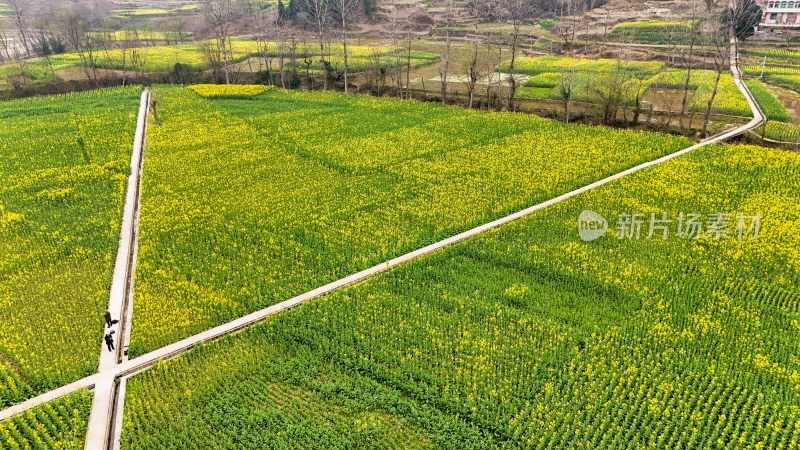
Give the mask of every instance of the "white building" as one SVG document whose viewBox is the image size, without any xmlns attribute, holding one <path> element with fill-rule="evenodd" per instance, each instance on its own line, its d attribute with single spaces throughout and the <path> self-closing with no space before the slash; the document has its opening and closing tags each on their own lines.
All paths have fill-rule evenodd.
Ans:
<svg viewBox="0 0 800 450">
<path fill-rule="evenodd" d="M 800 29 L 800 0 L 769 0 L 762 3 L 764 12 L 759 29 L 761 31 L 778 30 L 795 29 Z"/>
</svg>

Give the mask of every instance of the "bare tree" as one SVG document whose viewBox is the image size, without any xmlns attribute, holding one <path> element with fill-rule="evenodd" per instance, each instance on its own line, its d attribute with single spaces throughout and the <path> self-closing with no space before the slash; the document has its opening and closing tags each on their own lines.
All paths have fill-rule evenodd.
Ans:
<svg viewBox="0 0 800 450">
<path fill-rule="evenodd" d="M 589 89 L 589 93 L 595 103 L 601 106 L 603 111 L 603 115 L 602 119 L 604 124 L 612 124 L 616 122 L 619 109 L 624 103 L 629 96 L 630 83 L 631 77 L 623 67 L 620 61 L 617 66 L 616 70 L 606 73 L 592 81 Z"/>
<path fill-rule="evenodd" d="M 224 73 L 226 85 L 231 83 L 231 73 L 230 66 L 232 63 L 232 51 L 230 39 L 231 29 L 237 18 L 237 12 L 233 0 L 201 0 L 202 10 L 206 23 L 211 29 L 214 34 L 217 50 L 219 57 L 211 58 L 210 49 L 204 49 L 209 59 L 219 59 L 219 63 L 222 67 Z"/>
<path fill-rule="evenodd" d="M 31 48 L 29 42 L 26 12 L 19 0 L 8 0 L 13 13 L 13 19 L 25 53 L 26 57 L 31 55 Z"/>
<path fill-rule="evenodd" d="M 326 59 L 325 42 L 326 32 L 332 19 L 330 4 L 330 0 L 304 0 L 303 4 L 307 19 L 316 30 L 318 38 L 320 53 L 324 76 L 324 82 L 323 89 L 327 91 L 328 81 L 328 63 Z"/>
<path fill-rule="evenodd" d="M 342 35 L 344 72 L 344 88 L 345 92 L 349 92 L 349 80 L 348 82 L 349 68 L 348 35 L 350 27 L 357 18 L 361 11 L 362 0 L 334 0 L 334 4 L 335 12 L 339 15 Z"/>
<path fill-rule="evenodd" d="M 299 78 L 298 73 L 298 43 L 296 35 L 292 34 L 290 38 L 289 49 L 289 55 L 290 65 L 292 72 L 292 82 L 297 83 Z"/>
<path fill-rule="evenodd" d="M 497 109 L 499 107 L 501 87 L 503 79 L 501 75 L 490 70 L 489 76 L 487 81 L 486 94 L 487 101 L 486 104 L 487 109 L 493 108 Z M 491 67 L 495 67 L 504 61 L 504 48 L 502 39 L 487 39 L 486 46 L 486 50 L 487 60 L 491 61 Z"/>
<path fill-rule="evenodd" d="M 699 26 L 696 17 L 696 7 L 694 2 L 692 2 L 692 13 L 691 26 L 687 29 L 685 33 L 679 33 L 678 36 L 683 34 L 684 40 L 688 40 L 688 50 L 683 53 L 686 70 L 686 76 L 684 81 L 680 115 L 683 122 L 688 106 L 689 90 L 691 82 L 692 71 L 694 63 L 694 57 L 695 47 L 699 31 Z M 687 127 L 691 127 L 691 120 L 689 120 Z"/>
<path fill-rule="evenodd" d="M 49 33 L 45 24 L 43 23 L 35 32 L 34 30 L 32 39 L 36 48 L 36 52 L 42 56 L 47 64 L 51 76 L 55 79 L 55 71 L 51 57 L 53 54 L 63 52 L 64 48 L 63 44 Z"/>
<path fill-rule="evenodd" d="M 70 9 L 61 12 L 56 21 L 56 27 L 63 40 L 69 44 L 75 51 L 78 55 L 81 65 L 85 72 L 87 79 L 92 80 L 98 85 L 98 69 L 97 56 L 95 50 L 92 45 L 88 15 L 77 10 Z"/>
<path fill-rule="evenodd" d="M 485 18 L 491 21 L 495 21 L 499 19 L 500 0 L 470 0 L 469 5 L 471 12 L 476 16 Z"/>
<path fill-rule="evenodd" d="M 556 31 L 564 42 L 565 45 L 575 41 L 575 20 L 573 16 L 575 13 L 575 4 L 574 0 L 565 0 L 560 3 L 562 9 L 561 16 L 567 16 L 564 20 L 559 21 L 556 27 Z"/>
<path fill-rule="evenodd" d="M 381 58 L 381 52 L 374 48 L 370 50 L 370 54 L 368 58 L 370 70 L 370 83 L 373 88 L 377 90 L 378 95 L 382 95 L 385 91 L 386 85 L 386 69 Z"/>
<path fill-rule="evenodd" d="M 198 44 L 198 49 L 208 67 L 213 71 L 214 80 L 219 80 L 219 71 L 222 66 L 223 68 L 223 56 L 220 49 L 216 43 L 206 41 Z M 229 76 L 226 71 L 225 75 L 229 80 Z"/>
<path fill-rule="evenodd" d="M 446 14 L 446 51 L 439 68 L 439 72 L 441 84 L 441 101 L 443 104 L 447 101 L 449 74 L 451 66 L 452 48 L 452 42 L 451 38 L 453 13 L 454 0 L 449 0 L 447 5 Z"/>
<path fill-rule="evenodd" d="M 532 4 L 531 0 L 502 0 L 501 7 L 502 17 L 513 25 L 510 40 L 511 57 L 508 68 L 508 77 L 509 90 L 507 100 L 507 108 L 512 111 L 517 88 L 516 73 L 516 66 L 519 50 L 520 31 L 525 19 L 529 17 L 532 11 Z"/>
<path fill-rule="evenodd" d="M 393 59 L 391 62 L 391 74 L 394 84 L 397 97 L 402 99 L 409 90 L 411 62 L 411 56 L 410 29 L 408 18 L 404 18 L 402 12 L 394 5 L 388 14 L 388 19 L 391 24 L 392 48 L 391 55 Z M 400 41 L 404 31 L 400 25 L 401 19 L 405 25 L 405 37 L 408 40 L 405 51 L 400 45 Z M 405 71 L 405 84 L 404 81 L 404 69 Z"/>
<path fill-rule="evenodd" d="M 627 85 L 627 89 L 626 89 L 628 97 L 633 100 L 633 116 L 630 122 L 634 126 L 638 125 L 642 109 L 643 98 L 647 87 L 645 82 L 639 76 L 632 76 Z"/>
<path fill-rule="evenodd" d="M 3 62 L 7 60 L 11 60 L 12 56 L 10 50 L 10 38 L 4 30 L 0 29 L 0 62 Z"/>
<path fill-rule="evenodd" d="M 730 59 L 731 43 L 728 36 L 714 39 L 715 46 L 712 58 L 716 74 L 714 83 L 711 94 L 707 102 L 702 129 L 702 136 L 706 138 L 711 113 L 716 96 L 718 92 L 719 85 L 722 75 L 728 68 Z"/>
<path fill-rule="evenodd" d="M 406 95 L 407 99 L 412 99 L 412 92 L 410 84 L 411 80 L 412 60 L 412 47 L 411 30 L 410 25 L 406 35 L 406 91 Z"/>
<path fill-rule="evenodd" d="M 286 89 L 286 71 L 285 67 L 286 61 L 285 55 L 286 55 L 289 48 L 287 45 L 285 31 L 283 25 L 282 20 L 279 24 L 279 31 L 277 35 L 277 49 L 279 61 L 278 61 L 280 73 L 281 88 Z"/>
<path fill-rule="evenodd" d="M 559 96 L 564 105 L 565 117 L 565 122 L 569 123 L 571 119 L 571 112 L 570 108 L 573 96 L 576 79 L 576 74 L 574 70 L 562 73 L 559 82 Z"/>
<path fill-rule="evenodd" d="M 472 109 L 474 105 L 475 89 L 476 91 L 477 84 L 484 72 L 484 68 L 479 63 L 479 47 L 484 39 L 479 35 L 477 25 L 475 26 L 475 34 L 471 40 L 471 48 L 470 57 L 468 63 L 468 81 L 467 85 L 468 101 L 468 108 Z"/>
</svg>

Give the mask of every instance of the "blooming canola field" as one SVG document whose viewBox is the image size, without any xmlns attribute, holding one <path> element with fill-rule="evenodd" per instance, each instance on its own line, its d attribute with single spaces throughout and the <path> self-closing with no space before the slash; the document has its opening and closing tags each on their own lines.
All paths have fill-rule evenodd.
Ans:
<svg viewBox="0 0 800 450">
<path fill-rule="evenodd" d="M 59 398 L 16 415 L 0 423 L 0 448 L 7 449 L 72 449 L 76 450 L 84 448 L 85 439 L 92 397 L 91 393 L 85 389 L 75 393 Z"/>
<path fill-rule="evenodd" d="M 302 293 L 472 227 L 687 146 L 689 141 L 681 137 L 562 124 L 530 116 L 469 111 L 437 105 L 328 93 L 301 93 L 273 89 L 249 98 L 207 99 L 186 88 L 157 87 L 154 94 L 159 104 L 159 126 L 150 127 L 142 188 L 142 207 L 131 346 L 131 355 L 138 355 Z"/>
<path fill-rule="evenodd" d="M 121 449 L 201 448 L 594 449 L 665 448 L 798 449 L 800 438 L 800 154 L 748 145 L 710 145 L 617 179 L 462 242 L 415 259 L 161 362 L 127 379 L 122 417 Z M 562 123 L 524 114 L 476 111 L 436 104 L 338 93 L 290 91 L 261 85 L 153 86 L 142 177 L 128 357 L 134 358 L 386 261 L 691 145 L 683 136 Z M 0 103 L 0 410 L 95 372 L 103 331 L 141 87 L 126 87 Z M 93 393 L 79 390 L 0 421 L 0 448 L 83 448 Z M 787 114 L 764 84 L 748 81 L 771 119 Z M 657 62 L 628 68 L 667 87 L 669 74 Z M 615 61 L 600 60 L 586 70 L 601 73 Z M 530 79 L 545 85 L 557 78 L 544 71 Z"/>
<path fill-rule="evenodd" d="M 751 146 L 710 146 L 595 189 L 523 219 L 276 316 L 244 332 L 195 349 L 128 380 L 122 442 L 125 449 L 196 445 L 256 449 L 266 445 L 289 448 L 745 448 L 796 449 L 800 444 L 800 261 L 795 244 L 800 236 L 800 155 Z M 581 241 L 576 228 L 580 214 L 588 209 L 609 219 L 607 235 L 591 242 Z M 630 232 L 626 216 L 671 217 L 666 233 Z M 687 232 L 683 218 L 698 212 L 704 218 L 694 232 Z M 716 214 L 731 214 L 730 224 L 721 227 Z"/>
<path fill-rule="evenodd" d="M 61 386 L 96 371 L 98 354 L 103 329 L 102 314 L 108 301 L 108 290 L 119 234 L 119 224 L 139 101 L 140 87 L 99 90 L 85 93 L 0 102 L 0 284 L 0 408 L 4 408 L 41 392 Z"/>
</svg>

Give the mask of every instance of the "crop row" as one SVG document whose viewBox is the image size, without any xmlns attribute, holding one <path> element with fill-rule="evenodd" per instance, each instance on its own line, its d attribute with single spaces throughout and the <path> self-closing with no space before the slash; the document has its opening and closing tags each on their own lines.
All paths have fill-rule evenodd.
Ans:
<svg viewBox="0 0 800 450">
<path fill-rule="evenodd" d="M 764 83 L 756 79 L 745 81 L 748 88 L 756 101 L 759 105 L 766 116 L 769 120 L 786 122 L 790 120 L 789 114 L 779 100 L 772 94 Z"/>
<path fill-rule="evenodd" d="M 71 395 L 57 399 L 0 422 L 0 448 L 11 450 L 37 450 L 68 449 L 75 450 L 83 448 L 84 444 L 92 396 L 90 392 L 83 390 Z"/>
<path fill-rule="evenodd" d="M 740 52 L 743 55 L 762 57 L 782 59 L 790 60 L 793 62 L 800 63 L 800 51 L 791 49 L 778 49 L 762 48 L 752 49 L 749 48 L 745 49 L 741 49 Z"/>
<path fill-rule="evenodd" d="M 100 31 L 92 32 L 91 37 L 99 42 L 137 42 L 148 41 L 157 42 L 161 41 L 176 42 L 192 40 L 193 34 L 189 32 L 159 31 L 143 30 L 117 30 L 115 31 Z"/>
<path fill-rule="evenodd" d="M 763 126 L 766 128 L 758 128 L 757 133 L 762 134 L 765 138 L 783 142 L 792 143 L 796 144 L 800 139 L 800 128 L 797 124 L 778 121 L 769 121 Z"/>
<path fill-rule="evenodd" d="M 476 112 L 442 106 L 326 93 L 303 93 L 272 89 L 250 100 L 205 100 L 187 89 L 158 88 L 160 126 L 149 129 L 147 165 L 143 178 L 141 233 L 133 320 L 131 353 L 135 355 L 291 297 L 440 239 L 687 145 L 689 141 L 681 137 L 580 126 L 570 126 L 530 116 Z"/>
<path fill-rule="evenodd" d="M 743 68 L 745 74 L 754 77 L 768 77 L 778 75 L 796 75 L 800 74 L 800 67 L 790 66 L 785 66 L 769 64 L 770 65 L 748 65 Z"/>
<path fill-rule="evenodd" d="M 800 74 L 795 75 L 783 74 L 779 75 L 773 75 L 768 77 L 768 81 L 772 84 L 774 84 L 788 88 L 800 93 Z"/>
<path fill-rule="evenodd" d="M 611 31 L 610 36 L 614 38 L 619 38 L 641 42 L 663 43 L 667 42 L 680 43 L 687 42 L 697 26 L 698 21 L 677 21 L 655 20 L 646 20 L 648 21 L 623 22 L 614 26 Z M 695 42 L 704 38 L 698 35 Z"/>
<path fill-rule="evenodd" d="M 202 347 L 129 380 L 123 433 L 124 449 L 153 448 L 152 444 L 252 448 L 277 435 L 288 447 L 307 446 L 309 436 L 330 436 L 334 424 L 346 424 L 336 443 L 343 447 L 382 447 L 395 438 L 393 423 L 404 423 L 408 434 L 392 448 L 757 448 L 790 449 L 800 446 L 800 357 L 800 256 L 794 242 L 800 215 L 793 206 L 800 200 L 800 157 L 795 154 L 749 146 L 707 148 L 592 191 L 513 224 L 277 316 L 248 331 Z M 760 233 L 755 239 L 623 239 L 615 221 L 624 212 L 676 216 L 683 211 L 761 214 Z M 608 235 L 591 243 L 581 242 L 575 228 L 579 213 L 590 208 L 609 219 Z M 368 411 L 381 419 L 371 435 L 362 434 L 358 417 Z"/>
<path fill-rule="evenodd" d="M 595 73 L 614 72 L 623 72 L 641 76 L 648 75 L 655 75 L 664 69 L 664 63 L 652 61 L 648 62 L 607 59 L 590 59 L 559 56 L 542 56 L 538 57 L 527 57 L 519 58 L 515 66 L 515 71 L 522 74 L 533 75 L 550 72 L 566 73 L 575 72 L 591 72 Z M 509 72 L 509 62 L 500 65 L 499 70 L 503 72 Z"/>
<path fill-rule="evenodd" d="M 163 16 L 188 13 L 199 9 L 199 5 L 193 5 L 189 4 L 189 5 L 178 6 L 173 8 L 140 8 L 120 9 L 112 11 L 115 17 L 122 18 L 139 18 Z"/>
<path fill-rule="evenodd" d="M 0 407 L 6 407 L 38 392 L 63 385 L 95 370 L 103 329 L 102 314 L 107 301 L 113 260 L 117 246 L 123 196 L 133 138 L 140 88 L 131 87 L 99 90 L 86 93 L 0 102 L 0 149 L 0 238 L 0 375 Z"/>
<path fill-rule="evenodd" d="M 223 85 L 201 84 L 190 86 L 190 89 L 199 95 L 206 98 L 213 99 L 246 99 L 251 98 L 268 90 L 271 87 L 264 85 Z"/>
<path fill-rule="evenodd" d="M 628 31 L 644 32 L 645 31 L 659 31 L 663 32 L 678 31 L 686 32 L 691 31 L 693 27 L 697 25 L 697 21 L 676 21 L 654 20 L 647 20 L 645 21 L 623 22 L 614 26 L 612 30 L 612 34 Z"/>
</svg>

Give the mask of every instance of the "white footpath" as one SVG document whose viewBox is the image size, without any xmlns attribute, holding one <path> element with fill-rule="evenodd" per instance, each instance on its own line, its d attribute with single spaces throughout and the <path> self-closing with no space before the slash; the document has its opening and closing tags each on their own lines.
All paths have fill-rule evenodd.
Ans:
<svg viewBox="0 0 800 450">
<path fill-rule="evenodd" d="M 130 293 L 134 254 L 136 248 L 134 244 L 138 226 L 138 211 L 141 171 L 147 116 L 149 107 L 150 91 L 146 88 L 142 93 L 131 159 L 125 202 L 121 224 L 120 240 L 112 280 L 108 309 L 112 317 L 120 322 L 110 328 L 106 328 L 105 332 L 115 331 L 113 336 L 115 347 L 114 351 L 109 351 L 104 341 L 100 347 L 99 373 L 95 381 L 93 399 L 85 445 L 85 449 L 100 449 L 108 447 L 109 424 L 112 416 L 116 385 L 112 370 L 120 363 L 124 348 L 124 338 L 130 329 L 127 302 Z"/>
</svg>

